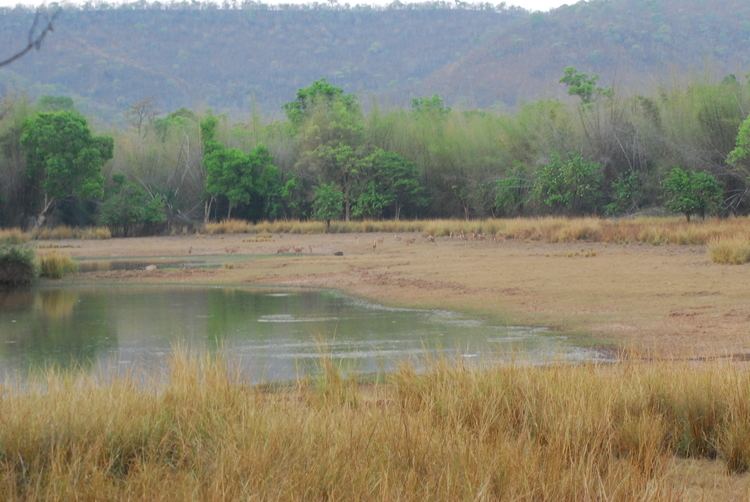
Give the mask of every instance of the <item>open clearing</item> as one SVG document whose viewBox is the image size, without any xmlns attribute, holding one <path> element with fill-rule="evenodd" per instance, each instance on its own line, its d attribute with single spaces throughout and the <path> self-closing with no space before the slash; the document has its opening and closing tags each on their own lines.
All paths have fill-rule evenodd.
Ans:
<svg viewBox="0 0 750 502">
<path fill-rule="evenodd" d="M 704 246 L 654 246 L 643 244 L 622 245 L 595 243 L 548 243 L 516 241 L 462 241 L 439 237 L 433 242 L 417 234 L 361 234 L 305 235 L 275 234 L 269 238 L 252 234 L 237 235 L 160 237 L 87 241 L 38 242 L 39 248 L 54 246 L 78 259 L 128 258 L 146 262 L 159 257 L 200 259 L 209 256 L 225 266 L 217 268 L 111 271 L 84 274 L 80 280 L 124 280 L 142 282 L 182 282 L 224 284 L 278 285 L 333 288 L 389 304 L 458 310 L 494 317 L 513 323 L 548 325 L 570 333 L 591 335 L 593 343 L 616 346 L 640 357 L 669 358 L 711 357 L 745 359 L 750 355 L 750 266 L 727 266 L 712 263 Z"/>
</svg>

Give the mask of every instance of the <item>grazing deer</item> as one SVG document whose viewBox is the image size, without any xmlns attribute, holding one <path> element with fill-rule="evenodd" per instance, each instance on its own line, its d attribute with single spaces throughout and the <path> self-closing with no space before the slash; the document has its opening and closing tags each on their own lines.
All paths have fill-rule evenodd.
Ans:
<svg viewBox="0 0 750 502">
<path fill-rule="evenodd" d="M 304 248 L 302 247 L 294 247 L 293 249 L 296 255 L 297 254 L 301 254 L 304 250 Z"/>
<path fill-rule="evenodd" d="M 281 254 L 288 253 L 290 249 L 289 247 L 281 247 L 277 249 L 276 254 Z"/>
<path fill-rule="evenodd" d="M 405 241 L 407 245 L 411 245 L 415 243 L 416 242 L 416 238 L 408 238 L 410 239 L 406 239 L 406 241 Z"/>
<path fill-rule="evenodd" d="M 428 235 L 426 238 L 429 242 L 433 243 L 437 242 L 435 240 L 435 237 L 432 235 Z"/>
</svg>

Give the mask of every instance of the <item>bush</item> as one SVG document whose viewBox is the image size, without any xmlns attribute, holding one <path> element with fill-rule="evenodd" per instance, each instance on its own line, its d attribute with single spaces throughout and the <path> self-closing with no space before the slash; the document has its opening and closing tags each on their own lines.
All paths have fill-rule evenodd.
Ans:
<svg viewBox="0 0 750 502">
<path fill-rule="evenodd" d="M 39 257 L 39 269 L 41 277 L 52 279 L 60 279 L 67 274 L 76 272 L 78 268 L 77 264 L 68 256 L 57 252 L 52 252 Z"/>
<path fill-rule="evenodd" d="M 14 287 L 29 284 L 33 279 L 35 275 L 34 251 L 26 246 L 12 245 L 4 245 L 0 247 L 0 285 Z"/>
<path fill-rule="evenodd" d="M 709 244 L 709 252 L 713 263 L 738 265 L 750 263 L 750 239 L 739 237 L 728 239 L 716 239 Z"/>
<path fill-rule="evenodd" d="M 599 212 L 601 202 L 603 198 L 602 188 L 603 178 L 603 170 L 600 164 L 588 161 L 579 154 L 566 157 L 554 156 L 550 162 L 539 170 L 535 188 L 536 195 L 540 203 L 554 211 L 572 215 L 593 214 Z"/>
<path fill-rule="evenodd" d="M 715 213 L 720 205 L 723 193 L 721 186 L 715 177 L 708 173 L 700 171 L 689 171 L 676 167 L 669 172 L 663 183 L 666 207 L 671 211 L 684 214 L 689 222 L 695 213 L 705 219 L 706 215 Z"/>
<path fill-rule="evenodd" d="M 121 175 L 114 175 L 113 180 L 113 186 L 108 191 L 108 196 L 100 208 L 99 223 L 106 226 L 116 235 L 125 237 L 137 235 L 145 235 L 152 234 L 159 230 L 167 220 L 165 202 L 162 196 L 158 194 L 154 195 L 148 193 L 145 189 Z"/>
</svg>

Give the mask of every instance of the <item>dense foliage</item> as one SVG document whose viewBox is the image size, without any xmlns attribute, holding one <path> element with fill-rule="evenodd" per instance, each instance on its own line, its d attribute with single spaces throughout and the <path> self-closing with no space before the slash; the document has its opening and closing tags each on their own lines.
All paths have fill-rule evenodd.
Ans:
<svg viewBox="0 0 750 502">
<path fill-rule="evenodd" d="M 30 226 L 48 215 L 51 223 L 74 225 L 105 224 L 115 235 L 136 235 L 173 230 L 230 217 L 254 221 L 280 219 L 354 219 L 569 215 L 624 215 L 662 208 L 689 216 L 726 215 L 748 212 L 750 136 L 746 112 L 750 107 L 750 84 L 731 75 L 717 83 L 700 82 L 658 90 L 654 95 L 624 95 L 598 84 L 598 76 L 565 68 L 560 86 L 579 98 L 574 102 L 547 100 L 529 103 L 513 113 L 452 109 L 438 96 L 414 98 L 409 108 L 363 110 L 358 97 L 322 79 L 300 89 L 283 108 L 285 119 L 266 118 L 254 112 L 244 121 L 232 121 L 228 116 L 182 109 L 160 115 L 148 99 L 130 105 L 127 126 L 109 131 L 112 136 L 97 136 L 69 99 L 48 96 L 34 103 L 21 96 L 6 96 L 0 104 L 0 221 L 7 226 Z"/>
</svg>

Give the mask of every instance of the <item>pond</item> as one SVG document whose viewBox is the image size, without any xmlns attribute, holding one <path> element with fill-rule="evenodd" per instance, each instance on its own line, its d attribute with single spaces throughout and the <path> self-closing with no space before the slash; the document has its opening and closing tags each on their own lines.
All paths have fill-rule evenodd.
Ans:
<svg viewBox="0 0 750 502">
<path fill-rule="evenodd" d="M 332 358 L 345 372 L 376 373 L 391 371 L 406 359 L 418 366 L 428 357 L 443 356 L 470 361 L 474 364 L 521 360 L 533 363 L 561 360 L 583 361 L 602 357 L 596 350 L 576 347 L 566 338 L 542 328 L 507 326 L 444 311 L 389 308 L 328 291 L 277 291 L 219 287 L 139 286 L 75 286 L 0 293 L 0 372 L 5 378 L 48 366 L 79 367 L 108 374 L 139 369 L 162 371 L 171 352 L 177 345 L 190 352 L 203 351 L 222 354 L 252 382 L 286 381 L 318 371 L 321 354 Z"/>
</svg>

